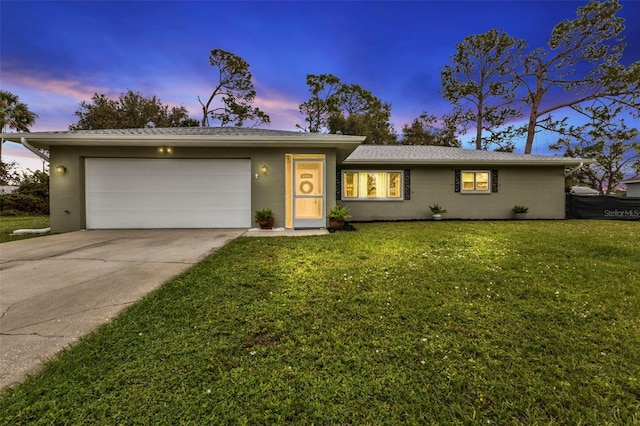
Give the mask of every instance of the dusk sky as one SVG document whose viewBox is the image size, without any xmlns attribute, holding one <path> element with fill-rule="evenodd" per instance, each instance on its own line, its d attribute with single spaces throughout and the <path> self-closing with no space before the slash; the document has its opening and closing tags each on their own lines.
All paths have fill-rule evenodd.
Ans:
<svg viewBox="0 0 640 426">
<path fill-rule="evenodd" d="M 440 96 L 440 71 L 454 53 L 456 45 L 469 35 L 502 28 L 511 36 L 525 39 L 530 47 L 545 47 L 553 27 L 563 19 L 574 19 L 576 8 L 586 5 L 586 1 L 508 1 L 318 2 L 196 2 L 4 1 L 0 2 L 0 88 L 18 95 L 39 117 L 31 131 L 68 130 L 68 126 L 77 121 L 74 115 L 81 101 L 89 101 L 95 92 L 115 97 L 131 88 L 148 97 L 155 95 L 166 105 L 185 105 L 194 119 L 203 118 L 196 96 L 207 97 L 218 80 L 208 61 L 210 49 L 219 48 L 238 54 L 249 63 L 257 93 L 255 105 L 271 116 L 271 129 L 293 130 L 304 121 L 297 107 L 310 96 L 305 81 L 307 74 L 332 73 L 346 83 L 358 84 L 392 106 L 392 122 L 397 132 L 425 110 L 438 116 L 449 111 L 451 106 Z M 623 7 L 619 15 L 626 19 L 624 65 L 640 60 L 640 1 L 621 1 Z M 6 143 L 3 150 L 3 161 L 17 161 L 24 167 L 39 169 L 42 165 L 38 159 L 19 145 Z M 542 135 L 532 153 L 547 153 L 546 145 L 555 141 Z"/>
</svg>

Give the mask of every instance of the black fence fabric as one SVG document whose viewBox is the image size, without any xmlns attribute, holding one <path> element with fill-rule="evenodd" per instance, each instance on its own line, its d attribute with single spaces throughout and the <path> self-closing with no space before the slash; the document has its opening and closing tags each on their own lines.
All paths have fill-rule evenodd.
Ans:
<svg viewBox="0 0 640 426">
<path fill-rule="evenodd" d="M 569 219 L 599 219 L 622 220 L 640 220 L 640 198 L 633 198 L 610 196 L 582 196 L 567 194 L 566 199 L 566 217 Z"/>
</svg>

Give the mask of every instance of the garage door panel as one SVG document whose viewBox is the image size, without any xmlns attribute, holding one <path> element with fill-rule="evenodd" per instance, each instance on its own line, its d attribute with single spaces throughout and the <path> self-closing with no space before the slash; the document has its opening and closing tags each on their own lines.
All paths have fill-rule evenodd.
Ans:
<svg viewBox="0 0 640 426">
<path fill-rule="evenodd" d="M 250 203 L 246 198 L 246 194 L 233 193 L 221 194 L 170 193 L 144 193 L 128 192 L 126 193 L 105 193 L 97 194 L 86 201 L 97 210 L 106 210 L 114 212 L 125 210 L 132 210 L 152 213 L 157 210 L 167 210 L 184 211 L 186 205 L 191 210 L 205 211 L 244 210 L 250 209 Z M 219 197 L 224 194 L 224 200 L 217 203 L 210 198 Z M 199 196 L 194 199 L 194 195 Z"/>
<path fill-rule="evenodd" d="M 232 175 L 237 176 L 245 176 L 244 166 L 249 160 L 222 159 L 214 160 L 183 160 L 179 159 L 167 160 L 118 159 L 104 159 L 108 162 L 115 162 L 123 173 L 119 176 L 140 177 L 146 176 L 155 177 L 198 176 L 211 176 L 211 177 Z M 112 176 L 112 165 L 106 164 L 92 165 L 95 175 Z M 171 164 L 179 162 L 191 162 L 190 166 L 183 168 L 176 168 L 176 164 Z M 126 163 L 131 164 L 135 164 L 135 169 L 123 170 L 120 166 Z M 199 165 L 194 162 L 204 162 Z M 211 164 L 211 162 L 218 162 L 218 164 Z M 230 167 L 230 165 L 235 165 L 238 167 Z M 92 160 L 103 160 L 101 159 L 89 159 Z M 141 163 L 147 161 L 151 163 Z M 154 162 L 158 164 L 151 164 Z"/>
<path fill-rule="evenodd" d="M 165 160 L 137 159 L 86 159 L 86 192 L 87 228 L 99 229 L 122 228 L 200 228 L 227 227 L 249 227 L 251 223 L 251 185 L 250 160 L 185 160 L 181 159 Z"/>
<path fill-rule="evenodd" d="M 112 187 L 117 186 L 121 188 L 117 193 L 136 193 L 143 192 L 166 193 L 183 193 L 181 192 L 214 193 L 229 192 L 229 179 L 236 179 L 236 177 L 227 176 L 223 179 L 219 178 L 215 180 L 211 180 L 209 176 L 198 181 L 192 182 L 186 185 L 180 177 L 167 181 L 156 179 L 138 179 L 134 180 L 114 179 L 110 182 L 99 182 L 92 186 L 92 193 L 109 193 L 114 192 Z"/>
<path fill-rule="evenodd" d="M 225 191 L 204 191 L 197 188 L 190 187 L 186 187 L 182 190 L 173 192 L 160 189 L 152 189 L 143 191 L 130 189 L 121 192 L 105 191 L 101 191 L 88 194 L 88 197 L 97 202 L 106 202 L 127 205 L 139 198 L 154 199 L 162 200 L 173 203 L 177 200 L 192 202 L 214 202 L 210 198 L 215 197 L 221 202 L 223 201 L 232 203 L 249 202 L 246 198 L 248 193 L 233 192 Z M 199 195 L 201 198 L 195 198 L 194 195 Z"/>
<path fill-rule="evenodd" d="M 219 220 L 214 219 L 217 212 L 212 210 L 208 215 L 187 213 L 175 211 L 168 211 L 158 210 L 145 221 L 139 221 L 140 211 L 118 211 L 116 216 L 109 211 L 102 212 L 95 217 L 95 221 L 101 224 L 100 229 L 153 229 L 186 228 L 242 228 L 247 227 L 244 220 L 241 215 L 242 211 L 240 209 L 234 219 L 226 221 L 225 225 L 221 226 Z M 123 228 L 122 225 L 123 221 L 137 224 L 133 227 Z M 179 217 L 179 222 L 175 220 Z"/>
</svg>

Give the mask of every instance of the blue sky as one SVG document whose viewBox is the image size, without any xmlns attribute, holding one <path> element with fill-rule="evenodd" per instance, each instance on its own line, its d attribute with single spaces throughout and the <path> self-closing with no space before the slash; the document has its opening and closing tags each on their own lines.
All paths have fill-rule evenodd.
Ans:
<svg viewBox="0 0 640 426">
<path fill-rule="evenodd" d="M 574 19 L 576 9 L 587 1 L 526 1 L 467 1 L 265 2 L 81 1 L 62 2 L 0 1 L 0 88 L 16 93 L 39 117 L 32 131 L 67 130 L 81 101 L 89 100 L 96 91 L 114 97 L 130 88 L 147 96 L 157 95 L 166 105 L 185 105 L 193 118 L 202 119 L 197 96 L 206 97 L 216 83 L 214 69 L 208 64 L 209 50 L 220 48 L 237 54 L 249 62 L 257 92 L 256 105 L 271 116 L 273 129 L 294 130 L 297 123 L 304 123 L 297 106 L 309 97 L 305 79 L 307 74 L 332 73 L 346 83 L 358 84 L 392 105 L 392 121 L 397 132 L 425 110 L 440 116 L 451 108 L 440 96 L 440 72 L 464 37 L 500 27 L 513 36 L 525 39 L 531 47 L 545 46 L 554 25 L 565 19 Z M 620 13 L 626 20 L 626 48 L 623 63 L 640 60 L 640 1 L 621 1 L 623 8 Z M 15 160 L 33 169 L 41 163 L 18 145 L 5 144 L 3 151 L 4 161 Z M 547 140 L 540 140 L 534 152 L 546 151 Z"/>
</svg>

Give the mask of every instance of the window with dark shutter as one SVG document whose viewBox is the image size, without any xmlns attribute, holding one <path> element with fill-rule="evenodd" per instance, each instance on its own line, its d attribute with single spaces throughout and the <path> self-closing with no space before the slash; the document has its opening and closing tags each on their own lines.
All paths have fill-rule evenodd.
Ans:
<svg viewBox="0 0 640 426">
<path fill-rule="evenodd" d="M 491 171 L 491 192 L 493 193 L 497 193 L 498 191 L 498 170 L 495 170 L 495 169 Z"/>
<path fill-rule="evenodd" d="M 455 170 L 455 191 L 464 194 L 489 194 L 493 192 L 497 192 L 497 171 L 493 170 Z"/>
<path fill-rule="evenodd" d="M 409 171 L 388 170 L 384 171 L 378 170 L 342 170 L 337 174 L 336 191 L 340 192 L 338 199 L 343 200 L 393 200 L 397 201 L 408 200 L 410 196 L 409 189 L 405 186 L 409 181 Z"/>
<path fill-rule="evenodd" d="M 410 200 L 411 198 L 411 183 L 410 170 L 405 168 L 404 173 L 404 200 Z"/>
</svg>

